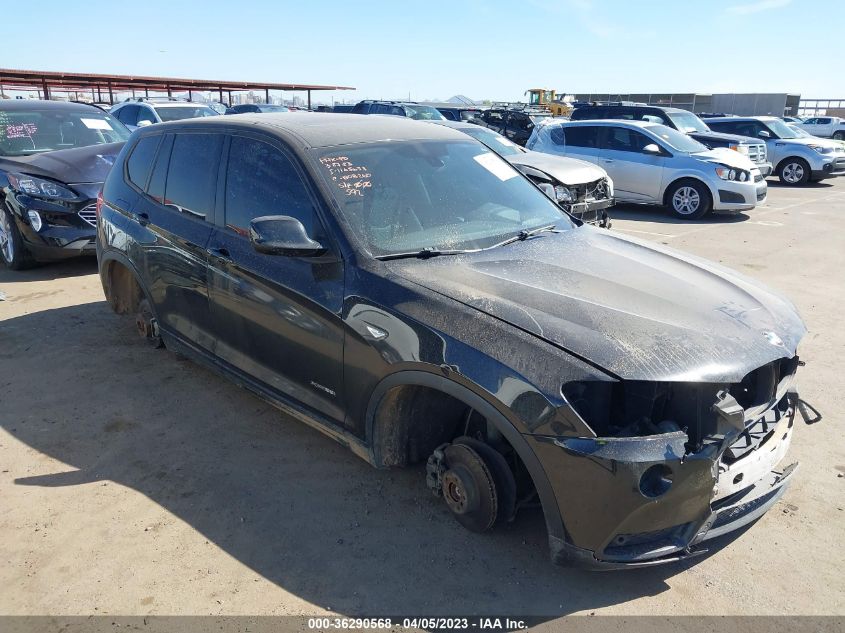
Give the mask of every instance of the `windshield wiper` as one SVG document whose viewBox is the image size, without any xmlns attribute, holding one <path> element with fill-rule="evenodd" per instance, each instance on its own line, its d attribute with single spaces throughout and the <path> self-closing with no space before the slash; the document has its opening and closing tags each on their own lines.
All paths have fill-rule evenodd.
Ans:
<svg viewBox="0 0 845 633">
<path fill-rule="evenodd" d="M 413 258 L 426 259 L 443 255 L 454 255 L 466 253 L 466 250 L 442 250 L 431 247 L 427 247 L 420 250 L 389 254 L 377 256 L 375 258 L 383 261 L 388 260 L 408 258 Z"/>
<path fill-rule="evenodd" d="M 482 250 L 487 250 L 500 247 L 518 241 L 524 241 L 531 237 L 544 232 L 560 233 L 561 231 L 557 229 L 555 224 L 544 226 L 529 230 L 523 230 L 515 235 Z"/>
</svg>

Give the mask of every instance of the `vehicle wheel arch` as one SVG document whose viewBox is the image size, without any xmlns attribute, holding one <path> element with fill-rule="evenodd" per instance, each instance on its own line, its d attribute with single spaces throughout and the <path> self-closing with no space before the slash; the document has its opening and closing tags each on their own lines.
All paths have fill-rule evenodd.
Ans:
<svg viewBox="0 0 845 633">
<path fill-rule="evenodd" d="M 669 196 L 674 187 L 682 182 L 694 182 L 704 187 L 711 196 L 711 202 L 715 202 L 717 200 L 716 193 L 710 186 L 709 184 L 699 177 L 694 175 L 685 174 L 677 177 L 670 181 L 663 190 L 662 199 L 662 205 L 668 207 L 670 203 Z"/>
<path fill-rule="evenodd" d="M 133 314 L 137 312 L 141 301 L 146 298 L 152 310 L 154 310 L 154 304 L 150 299 L 150 295 L 135 264 L 127 257 L 121 253 L 113 251 L 105 251 L 100 257 L 99 263 L 101 280 L 107 301 L 116 314 Z"/>
<path fill-rule="evenodd" d="M 382 450 L 385 438 L 379 434 L 384 432 L 379 421 L 380 407 L 393 405 L 385 399 L 398 389 L 420 387 L 434 390 L 452 398 L 482 415 L 505 439 L 525 466 L 531 478 L 541 503 L 550 540 L 563 541 L 566 537 L 564 525 L 551 484 L 539 460 L 526 440 L 518 430 L 496 406 L 481 394 L 483 390 L 479 387 L 475 390 L 438 372 L 419 369 L 404 369 L 388 375 L 380 381 L 370 395 L 365 421 L 367 447 L 370 452 L 370 462 L 378 468 L 387 468 Z"/>
</svg>

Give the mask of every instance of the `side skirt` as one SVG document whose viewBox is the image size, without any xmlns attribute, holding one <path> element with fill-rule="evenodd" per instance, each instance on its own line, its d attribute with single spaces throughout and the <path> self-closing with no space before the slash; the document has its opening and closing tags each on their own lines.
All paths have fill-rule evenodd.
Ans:
<svg viewBox="0 0 845 633">
<path fill-rule="evenodd" d="M 179 336 L 162 329 L 161 335 L 168 349 L 181 353 L 195 362 L 225 377 L 239 386 L 252 392 L 276 408 L 350 449 L 356 455 L 374 467 L 375 461 L 371 450 L 361 439 L 328 419 L 287 399 L 272 391 L 237 368 L 213 356 L 206 351 L 184 340 Z"/>
</svg>

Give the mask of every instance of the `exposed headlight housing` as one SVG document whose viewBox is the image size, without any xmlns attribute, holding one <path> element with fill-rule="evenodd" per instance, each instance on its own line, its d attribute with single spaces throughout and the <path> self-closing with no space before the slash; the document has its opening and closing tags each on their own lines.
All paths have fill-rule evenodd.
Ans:
<svg viewBox="0 0 845 633">
<path fill-rule="evenodd" d="M 571 203 L 573 202 L 572 194 L 569 189 L 562 185 L 558 185 L 554 187 L 555 193 L 555 198 L 558 202 Z"/>
<path fill-rule="evenodd" d="M 16 191 L 30 195 L 53 200 L 59 200 L 70 201 L 77 200 L 78 196 L 68 188 L 56 182 L 24 174 L 16 173 L 9 173 L 7 176 L 11 185 Z"/>
<path fill-rule="evenodd" d="M 37 211 L 32 210 L 28 210 L 27 214 L 31 227 L 37 232 L 41 230 L 42 226 L 42 220 L 40 216 Z"/>
</svg>

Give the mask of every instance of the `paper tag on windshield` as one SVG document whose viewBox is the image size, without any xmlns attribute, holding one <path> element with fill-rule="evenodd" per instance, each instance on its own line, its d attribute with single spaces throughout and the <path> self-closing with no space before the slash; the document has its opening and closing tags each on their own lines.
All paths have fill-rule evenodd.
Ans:
<svg viewBox="0 0 845 633">
<path fill-rule="evenodd" d="M 113 129 L 107 120 L 99 119 L 80 118 L 81 122 L 89 129 L 95 129 L 106 130 L 110 131 Z"/>
<path fill-rule="evenodd" d="M 505 181 L 518 175 L 517 172 L 507 163 L 495 154 L 491 153 L 487 153 L 475 156 L 474 155 L 473 159 L 502 181 Z"/>
</svg>

